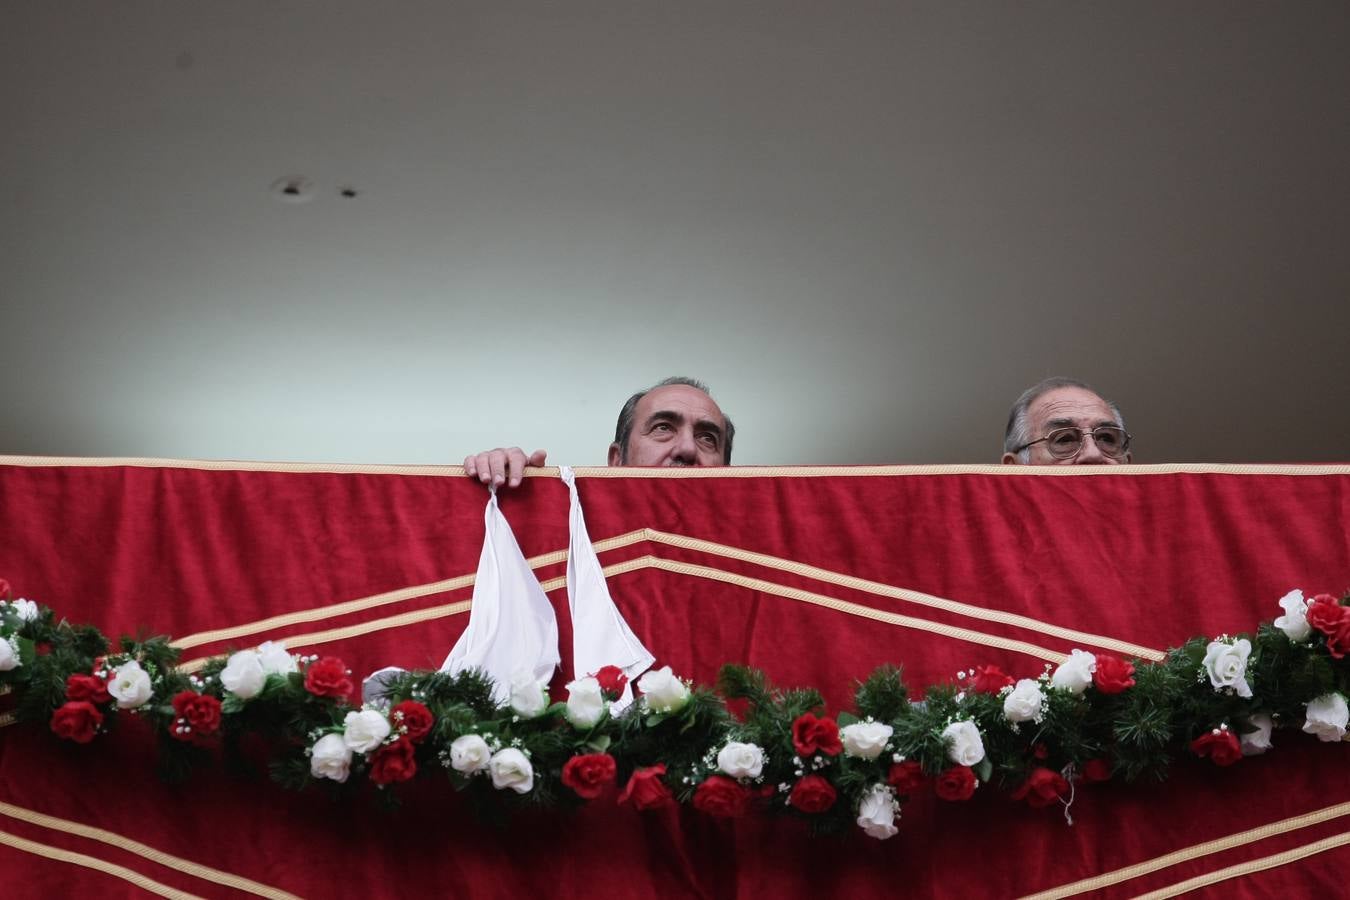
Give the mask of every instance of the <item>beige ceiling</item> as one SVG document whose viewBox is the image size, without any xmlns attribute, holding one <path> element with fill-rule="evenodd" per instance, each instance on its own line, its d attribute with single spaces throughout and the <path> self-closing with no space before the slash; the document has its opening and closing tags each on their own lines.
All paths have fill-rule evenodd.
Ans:
<svg viewBox="0 0 1350 900">
<path fill-rule="evenodd" d="M 738 424 L 738 463 L 980 462 L 996 460 L 1007 406 L 1026 384 L 1050 373 L 1084 377 L 1118 400 L 1138 441 L 1139 461 L 1345 461 L 1350 449 L 1350 3 L 1040 3 L 494 2 L 44 2 L 17 0 L 0 5 L 0 225 L 0 452 L 443 463 L 501 441 L 549 448 L 553 462 L 602 463 L 618 406 L 631 390 L 676 372 L 704 377 Z M 290 174 L 313 183 L 309 203 L 281 203 L 268 186 Z"/>
</svg>

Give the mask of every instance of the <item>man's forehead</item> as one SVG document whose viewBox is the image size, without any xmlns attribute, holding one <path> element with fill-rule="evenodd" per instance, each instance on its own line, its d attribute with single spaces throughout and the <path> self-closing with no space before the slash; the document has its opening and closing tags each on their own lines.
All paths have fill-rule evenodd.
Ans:
<svg viewBox="0 0 1350 900">
<path fill-rule="evenodd" d="M 1034 424 L 1042 426 L 1052 423 L 1091 425 L 1115 422 L 1115 417 L 1109 405 L 1098 395 L 1082 388 L 1066 387 L 1048 391 L 1033 402 L 1031 412 Z"/>
<path fill-rule="evenodd" d="M 689 385 L 668 385 L 655 388 L 642 397 L 638 409 L 638 418 L 643 421 L 659 412 L 674 413 L 693 420 L 709 420 L 721 426 L 726 421 L 723 413 L 709 395 Z"/>
</svg>

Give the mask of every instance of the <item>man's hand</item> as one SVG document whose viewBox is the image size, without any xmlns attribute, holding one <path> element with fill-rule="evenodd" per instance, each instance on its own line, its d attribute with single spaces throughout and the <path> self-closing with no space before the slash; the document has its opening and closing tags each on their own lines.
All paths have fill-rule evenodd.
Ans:
<svg viewBox="0 0 1350 900">
<path fill-rule="evenodd" d="M 485 485 L 516 487 L 522 482 L 523 471 L 526 466 L 536 467 L 546 465 L 546 450 L 539 449 L 527 456 L 521 448 L 516 447 L 487 450 L 465 458 L 463 465 L 467 475 L 472 478 L 476 478 Z"/>
</svg>

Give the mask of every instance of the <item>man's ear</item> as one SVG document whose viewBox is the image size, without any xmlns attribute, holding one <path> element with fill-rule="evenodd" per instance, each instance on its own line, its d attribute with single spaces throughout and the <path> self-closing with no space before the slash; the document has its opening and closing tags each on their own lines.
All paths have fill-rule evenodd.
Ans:
<svg viewBox="0 0 1350 900">
<path fill-rule="evenodd" d="M 1007 465 L 1016 465 L 1021 463 L 1015 454 L 1006 452 L 1002 455 L 1002 464 Z"/>
<path fill-rule="evenodd" d="M 1128 464 L 1132 462 L 1132 451 L 1126 451 L 1125 458 L 1125 463 Z"/>
<path fill-rule="evenodd" d="M 620 466 L 622 463 L 622 456 L 619 444 L 616 442 L 610 445 L 608 452 L 608 466 Z"/>
</svg>

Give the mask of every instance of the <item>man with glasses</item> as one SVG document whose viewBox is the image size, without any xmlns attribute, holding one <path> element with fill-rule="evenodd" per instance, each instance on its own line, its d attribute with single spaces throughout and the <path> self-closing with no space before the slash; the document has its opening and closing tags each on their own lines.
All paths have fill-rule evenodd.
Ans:
<svg viewBox="0 0 1350 900">
<path fill-rule="evenodd" d="M 1130 439 L 1119 409 L 1086 384 L 1069 378 L 1053 377 L 1036 384 L 1024 392 L 1012 406 L 1005 435 L 1003 464 L 1044 465 L 1122 464 L 1131 462 Z"/>
</svg>

